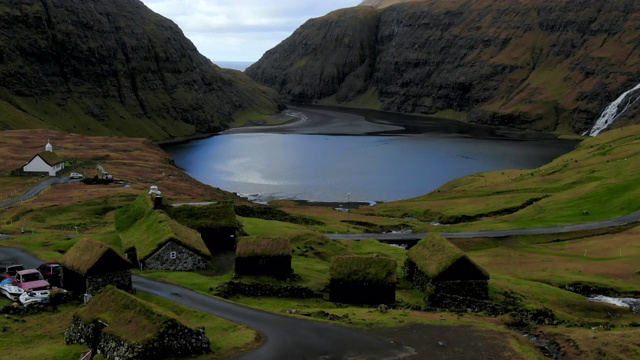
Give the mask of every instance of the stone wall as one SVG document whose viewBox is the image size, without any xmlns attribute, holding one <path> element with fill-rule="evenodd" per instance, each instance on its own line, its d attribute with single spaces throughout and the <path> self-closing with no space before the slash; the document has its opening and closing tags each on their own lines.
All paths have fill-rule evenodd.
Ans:
<svg viewBox="0 0 640 360">
<path fill-rule="evenodd" d="M 133 290 L 130 270 L 124 270 L 122 271 L 116 272 L 100 275 L 91 275 L 86 277 L 86 285 L 87 283 L 86 293 L 93 295 L 97 294 L 99 291 L 108 285 L 112 285 L 122 290 L 129 292 Z"/>
<path fill-rule="evenodd" d="M 96 321 L 88 323 L 84 321 L 78 316 L 74 316 L 71 324 L 65 333 L 65 344 L 86 344 L 98 353 L 109 359 L 159 359 L 188 357 L 211 353 L 211 344 L 203 329 L 192 329 L 185 326 L 172 319 L 163 323 L 161 328 L 152 339 L 142 344 L 128 341 L 105 331 L 105 326 Z"/>
<path fill-rule="evenodd" d="M 425 292 L 428 298 L 432 294 L 441 294 L 450 295 L 480 299 L 488 299 L 488 281 L 486 280 L 435 281 L 421 271 L 411 259 L 407 258 L 404 264 L 404 276 L 407 280 L 411 281 L 415 288 Z"/>
<path fill-rule="evenodd" d="M 462 281 L 440 281 L 434 283 L 435 287 L 434 292 L 439 293 L 479 299 L 488 299 L 488 281 L 476 280 L 474 281 L 468 280 Z"/>
<path fill-rule="evenodd" d="M 173 241 L 169 241 L 157 251 L 142 262 L 143 269 L 148 270 L 190 271 L 207 268 L 207 259 L 205 257 L 190 250 Z M 171 259 L 171 253 L 175 251 L 175 258 Z"/>
<path fill-rule="evenodd" d="M 303 287 L 294 285 L 279 285 L 263 283 L 253 283 L 249 284 L 235 281 L 230 281 L 219 285 L 215 290 L 215 295 L 225 298 L 230 298 L 237 295 L 249 296 L 254 297 L 261 296 L 287 298 L 300 298 L 304 299 L 311 298 L 317 298 L 322 297 L 322 294 L 318 293 L 307 287 Z"/>
</svg>

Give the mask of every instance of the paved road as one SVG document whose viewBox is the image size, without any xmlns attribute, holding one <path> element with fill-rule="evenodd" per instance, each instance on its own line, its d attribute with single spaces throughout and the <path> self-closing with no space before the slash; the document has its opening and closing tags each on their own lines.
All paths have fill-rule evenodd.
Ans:
<svg viewBox="0 0 640 360">
<path fill-rule="evenodd" d="M 242 355 L 237 359 L 374 359 L 395 359 L 414 353 L 413 350 L 360 331 L 336 325 L 308 320 L 277 315 L 253 309 L 202 294 L 183 287 L 152 280 L 139 276 L 133 276 L 134 287 L 139 291 L 144 291 L 176 302 L 250 327 L 260 332 L 266 339 L 265 343 L 256 349 Z M 23 249 L 0 246 L 0 262 L 17 262 L 29 267 L 35 267 L 43 262 Z M 216 339 L 210 339 L 215 343 Z"/>
<path fill-rule="evenodd" d="M 599 229 L 624 225 L 640 221 L 640 211 L 627 215 L 611 219 L 571 225 L 542 227 L 521 229 L 495 230 L 466 231 L 462 232 L 440 232 L 443 237 L 451 239 L 470 238 L 495 238 L 518 235 L 535 235 L 561 233 Z M 383 234 L 326 234 L 326 236 L 332 239 L 353 240 L 373 239 L 391 241 L 418 241 L 426 236 L 429 233 L 411 233 L 407 234 L 395 233 L 385 233 Z"/>
<path fill-rule="evenodd" d="M 75 181 L 81 181 L 72 179 L 68 176 L 63 176 L 61 177 L 49 177 L 37 184 L 25 193 L 22 195 L 16 198 L 0 203 L 0 208 L 9 206 L 16 203 L 29 199 L 35 196 L 50 186 L 56 184 L 65 183 Z"/>
</svg>

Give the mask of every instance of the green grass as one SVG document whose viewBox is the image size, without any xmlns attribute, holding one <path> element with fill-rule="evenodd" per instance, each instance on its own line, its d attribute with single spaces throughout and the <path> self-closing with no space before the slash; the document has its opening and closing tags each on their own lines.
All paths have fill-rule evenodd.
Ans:
<svg viewBox="0 0 640 360">
<path fill-rule="evenodd" d="M 387 284 L 391 283 L 395 284 L 397 281 L 397 263 L 394 259 L 383 257 L 353 256 L 339 256 L 332 258 L 329 269 L 330 280 L 356 284 L 362 283 L 371 284 Z"/>
<path fill-rule="evenodd" d="M 299 225 L 286 222 L 272 221 L 254 218 L 238 217 L 241 223 L 245 232 L 251 236 L 271 237 L 278 236 L 283 236 L 285 237 L 307 230 L 307 227 L 303 225 Z"/>
<path fill-rule="evenodd" d="M 216 316 L 194 310 L 176 303 L 172 301 L 142 292 L 135 295 L 138 298 L 161 308 L 162 311 L 178 319 L 184 324 L 192 328 L 204 327 L 207 335 L 211 342 L 211 348 L 214 353 L 215 358 L 227 358 L 245 351 L 257 345 L 260 335 L 253 330 L 245 326 L 231 322 Z M 205 355 L 200 358 L 210 358 L 212 355 Z"/>
<path fill-rule="evenodd" d="M 0 357 L 8 359 L 70 359 L 79 358 L 81 352 L 86 349 L 86 345 L 64 345 L 64 333 L 71 322 L 72 315 L 75 311 L 77 304 L 69 304 L 57 307 L 59 311 L 54 313 L 46 312 L 22 317 L 9 315 L 0 317 L 0 328 L 4 344 L 11 344 L 3 347 Z M 0 306 L 5 304 L 5 300 L 0 300 Z"/>
<path fill-rule="evenodd" d="M 524 203 L 527 199 L 546 197 L 516 212 L 481 218 L 473 222 L 457 225 L 447 230 L 520 228 L 572 224 L 612 218 L 640 210 L 640 204 L 634 200 L 640 197 L 640 171 L 634 164 L 640 163 L 640 125 L 617 130 L 611 130 L 597 137 L 586 139 L 574 150 L 537 169 L 496 171 L 472 175 L 451 181 L 432 193 L 410 199 L 387 203 L 382 203 L 372 207 L 353 210 L 364 218 L 368 215 L 381 215 L 399 218 L 407 214 L 423 221 L 414 229 L 431 230 L 427 222 L 432 220 L 434 214 L 444 219 L 466 215 L 471 216 L 498 211 Z M 589 212 L 588 216 L 583 215 L 584 210 Z"/>
</svg>

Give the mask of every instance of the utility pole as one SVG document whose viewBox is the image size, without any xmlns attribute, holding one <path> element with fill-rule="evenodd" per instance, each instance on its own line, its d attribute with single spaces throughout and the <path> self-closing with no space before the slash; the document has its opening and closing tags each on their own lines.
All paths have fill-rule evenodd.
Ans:
<svg viewBox="0 0 640 360">
<path fill-rule="evenodd" d="M 350 222 L 349 224 L 350 216 L 350 193 L 348 193 L 347 196 L 347 233 L 351 232 L 350 231 L 349 226 L 350 228 Z"/>
</svg>

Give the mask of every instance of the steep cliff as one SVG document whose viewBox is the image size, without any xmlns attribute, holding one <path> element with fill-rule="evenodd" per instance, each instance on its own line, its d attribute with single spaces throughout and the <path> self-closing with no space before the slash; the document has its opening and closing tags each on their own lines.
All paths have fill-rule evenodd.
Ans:
<svg viewBox="0 0 640 360">
<path fill-rule="evenodd" d="M 221 69 L 202 56 L 174 23 L 150 10 L 138 0 L 0 0 L 0 129 L 35 128 L 42 127 L 87 134 L 140 136 L 161 139 L 215 131 L 228 127 L 234 117 L 275 112 L 282 107 L 274 91 L 256 84 L 239 71 Z"/>
<path fill-rule="evenodd" d="M 632 0 L 585 0 L 581 1 L 563 0 L 532 1 L 528 0 L 434 0 L 410 1 L 388 6 L 396 1 L 366 0 L 363 6 L 335 11 L 323 17 L 310 20 L 245 72 L 255 80 L 273 88 L 292 101 L 314 102 L 465 119 L 473 122 L 569 133 L 580 133 L 590 128 L 607 104 L 640 81 L 640 3 Z M 637 121 L 640 108 L 636 103 L 616 125 Z"/>
</svg>

